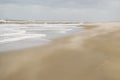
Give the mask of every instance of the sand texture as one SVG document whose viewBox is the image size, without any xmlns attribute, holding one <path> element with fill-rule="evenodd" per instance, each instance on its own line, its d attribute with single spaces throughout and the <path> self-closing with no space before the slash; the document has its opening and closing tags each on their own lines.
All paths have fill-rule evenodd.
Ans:
<svg viewBox="0 0 120 80">
<path fill-rule="evenodd" d="M 77 35 L 64 38 L 53 41 L 52 43 L 46 46 L 41 47 L 37 47 L 29 49 L 19 50 L 20 51 L 2 52 L 0 54 L 0 80 L 120 80 L 120 23 L 118 22 L 113 22 L 109 23 L 87 23 L 82 25 L 85 27 L 86 31 L 83 32 Z"/>
</svg>

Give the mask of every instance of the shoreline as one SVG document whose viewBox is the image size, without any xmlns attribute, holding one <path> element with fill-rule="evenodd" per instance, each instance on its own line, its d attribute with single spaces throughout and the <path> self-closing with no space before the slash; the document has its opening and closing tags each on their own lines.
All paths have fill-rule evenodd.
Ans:
<svg viewBox="0 0 120 80">
<path fill-rule="evenodd" d="M 0 26 L 1 30 L 3 33 L 0 34 L 1 38 L 0 43 L 0 50 L 1 48 L 0 52 L 12 51 L 17 50 L 21 50 L 25 48 L 29 48 L 39 46 L 43 46 L 49 44 L 52 40 L 57 39 L 59 39 L 67 36 L 74 35 L 81 32 L 83 30 L 81 26 L 80 27 L 76 27 L 80 24 L 55 24 L 57 25 L 53 24 L 49 25 L 45 24 L 47 25 L 42 24 L 38 25 L 39 24 L 34 24 L 18 25 L 14 24 L 14 28 L 12 25 L 7 25 L 7 24 L 3 26 L 2 25 Z M 15 32 L 10 31 L 12 30 Z M 17 29 L 18 31 L 18 32 L 16 31 Z M 3 32 L 2 30 L 3 28 Z M 6 30 L 7 28 L 7 32 Z M 8 26 L 10 27 L 7 27 Z"/>
<path fill-rule="evenodd" d="M 82 25 L 88 27 L 92 25 L 96 25 L 96 27 L 90 28 L 86 28 L 86 31 L 79 34 L 73 36 L 69 36 L 61 39 L 57 39 L 51 42 L 49 45 L 40 47 L 35 47 L 33 48 L 16 51 L 7 52 L 0 54 L 0 66 L 1 64 L 0 71 L 0 80 L 19 80 L 23 79 L 28 80 L 110 80 L 108 79 L 116 80 L 120 80 L 119 74 L 120 72 L 120 62 L 119 64 L 120 58 L 120 35 L 119 37 L 120 29 L 120 22 L 116 22 L 118 23 L 103 23 L 95 24 L 97 23 L 87 24 Z"/>
<path fill-rule="evenodd" d="M 57 38 L 50 40 L 52 41 L 48 43 L 43 45 L 34 46 L 25 48 L 12 50 L 4 51 L 0 51 L 0 53 L 6 53 L 17 52 L 27 50 L 38 48 L 49 47 L 47 46 L 53 45 L 60 42 L 64 40 L 68 40 L 72 38 L 73 37 L 80 35 L 82 36 L 82 33 L 84 36 L 84 33 L 89 32 L 89 30 L 93 29 L 93 28 L 97 28 L 98 24 L 94 23 L 90 24 L 87 24 L 77 26 L 79 27 L 80 26 L 84 29 L 83 30 L 82 32 L 79 32 L 71 34 L 66 35 L 62 37 Z M 94 27 L 92 27 L 92 26 L 93 26 Z"/>
</svg>

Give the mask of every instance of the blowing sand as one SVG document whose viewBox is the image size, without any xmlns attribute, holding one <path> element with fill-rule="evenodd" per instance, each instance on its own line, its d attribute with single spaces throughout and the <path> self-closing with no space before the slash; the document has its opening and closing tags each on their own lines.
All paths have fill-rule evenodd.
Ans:
<svg viewBox="0 0 120 80">
<path fill-rule="evenodd" d="M 116 22 L 117 23 L 104 23 L 94 24 L 96 23 L 88 24 L 84 24 L 86 31 L 80 34 L 73 36 L 53 41 L 52 43 L 47 46 L 39 47 L 28 49 L 17 51 L 15 51 L 0 53 L 0 80 L 120 80 L 120 30 L 120 23 Z M 93 28 L 89 28 L 89 25 L 95 25 L 97 26 Z"/>
</svg>

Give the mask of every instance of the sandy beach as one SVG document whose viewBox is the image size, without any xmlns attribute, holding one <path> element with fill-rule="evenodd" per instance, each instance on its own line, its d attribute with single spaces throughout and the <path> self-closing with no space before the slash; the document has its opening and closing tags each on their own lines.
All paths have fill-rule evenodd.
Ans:
<svg viewBox="0 0 120 80">
<path fill-rule="evenodd" d="M 69 36 L 61 39 L 57 39 L 52 42 L 48 45 L 47 46 L 37 47 L 21 50 L 12 51 L 6 52 L 1 52 L 0 55 L 0 80 L 120 80 L 120 30 L 120 22 L 112 22 L 108 23 L 85 23 L 81 25 L 87 30 L 79 34 L 77 34 L 73 36 Z"/>
</svg>

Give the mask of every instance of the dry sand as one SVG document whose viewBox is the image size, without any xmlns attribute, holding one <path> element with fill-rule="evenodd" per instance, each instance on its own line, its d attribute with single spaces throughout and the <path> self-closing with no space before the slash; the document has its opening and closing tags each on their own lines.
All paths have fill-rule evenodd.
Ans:
<svg viewBox="0 0 120 80">
<path fill-rule="evenodd" d="M 80 34 L 74 36 L 68 37 L 62 39 L 56 40 L 49 45 L 47 46 L 39 47 L 28 49 L 16 51 L 6 52 L 0 54 L 0 80 L 120 80 L 120 30 L 120 23 L 116 22 L 117 23 L 113 22 L 114 23 L 102 23 L 94 24 L 96 23 L 88 24 L 84 24 L 86 31 Z M 89 28 L 89 24 L 90 26 L 92 25 L 97 27 L 91 28 Z"/>
</svg>

